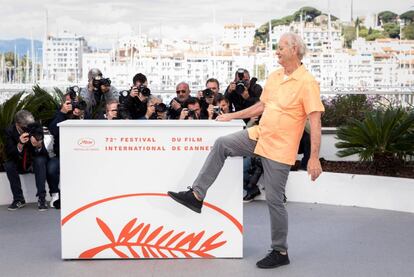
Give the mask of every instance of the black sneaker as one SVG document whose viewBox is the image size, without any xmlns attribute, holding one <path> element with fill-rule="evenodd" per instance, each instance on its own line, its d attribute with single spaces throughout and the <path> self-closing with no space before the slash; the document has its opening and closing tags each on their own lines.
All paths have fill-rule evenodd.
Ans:
<svg viewBox="0 0 414 277">
<path fill-rule="evenodd" d="M 257 267 L 262 268 L 268 269 L 269 268 L 275 268 L 280 266 L 287 265 L 290 263 L 289 259 L 288 254 L 284 255 L 280 254 L 280 252 L 275 250 L 272 250 L 266 257 L 256 263 Z"/>
<path fill-rule="evenodd" d="M 47 207 L 46 200 L 44 199 L 39 199 L 38 202 L 38 211 L 44 211 L 48 210 L 48 205 Z"/>
<path fill-rule="evenodd" d="M 14 211 L 21 208 L 25 206 L 26 204 L 25 200 L 15 200 L 8 206 L 8 210 L 10 211 Z"/>
<path fill-rule="evenodd" d="M 256 197 L 261 194 L 260 190 L 258 189 L 254 191 L 246 194 L 243 198 L 243 202 L 247 203 L 253 201 L 255 198 Z"/>
<path fill-rule="evenodd" d="M 177 193 L 175 192 L 168 191 L 168 195 L 173 199 L 179 203 L 194 211 L 194 212 L 201 213 L 201 209 L 203 204 L 203 201 L 199 201 L 194 195 L 193 193 L 193 189 L 190 187 L 188 187 L 189 191 L 182 191 Z"/>
</svg>

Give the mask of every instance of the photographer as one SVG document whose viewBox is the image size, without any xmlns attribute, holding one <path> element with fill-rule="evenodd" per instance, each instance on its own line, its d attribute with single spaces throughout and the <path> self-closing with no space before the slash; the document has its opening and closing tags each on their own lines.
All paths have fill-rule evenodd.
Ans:
<svg viewBox="0 0 414 277">
<path fill-rule="evenodd" d="M 207 80 L 206 85 L 206 89 L 199 91 L 197 96 L 200 100 L 201 112 L 201 118 L 206 119 L 214 119 L 218 116 L 220 108 L 217 105 L 217 101 L 220 97 L 224 96 L 219 92 L 219 83 L 217 79 L 211 78 Z"/>
<path fill-rule="evenodd" d="M 170 102 L 168 112 L 168 118 L 171 119 L 179 119 L 185 102 L 190 98 L 190 92 L 189 85 L 184 82 L 180 82 L 176 87 L 176 91 L 177 97 L 176 97 Z"/>
<path fill-rule="evenodd" d="M 167 106 L 163 103 L 162 102 L 160 98 L 154 96 L 150 96 L 147 103 L 147 111 L 144 117 L 140 118 L 146 120 L 163 120 L 167 119 Z"/>
<path fill-rule="evenodd" d="M 53 136 L 53 142 L 54 140 L 53 148 L 55 156 L 51 158 L 48 165 L 48 169 L 52 172 L 55 172 L 48 181 L 49 185 L 51 182 L 56 190 L 51 194 L 52 198 L 50 202 L 50 206 L 60 210 L 60 197 L 58 188 L 60 176 L 60 147 L 59 130 L 58 123 L 62 122 L 68 119 L 84 119 L 84 117 L 86 106 L 86 102 L 82 100 L 79 100 L 79 96 L 76 95 L 77 87 L 69 87 L 66 93 L 63 98 L 63 103 L 58 111 L 56 111 L 55 115 L 48 127 L 50 132 Z"/>
<path fill-rule="evenodd" d="M 194 97 L 190 97 L 184 104 L 179 118 L 181 120 L 195 120 L 204 119 L 206 118 L 201 118 L 201 112 L 200 101 L 199 99 Z"/>
<path fill-rule="evenodd" d="M 230 83 L 225 93 L 225 97 L 229 99 L 231 107 L 232 105 L 235 111 L 239 111 L 249 107 L 258 102 L 262 92 L 262 87 L 258 84 L 256 84 L 257 78 L 250 79 L 249 72 L 245 69 L 239 68 L 236 73 L 234 81 Z"/>
<path fill-rule="evenodd" d="M 6 141 L 5 146 L 7 160 L 4 165 L 10 185 L 13 196 L 13 202 L 9 205 L 8 210 L 13 211 L 25 206 L 25 201 L 21 185 L 19 174 L 27 173 L 31 172 L 35 174 L 35 181 L 37 189 L 38 205 L 38 211 L 44 211 L 48 209 L 45 198 L 46 196 L 45 183 L 48 178 L 49 189 L 51 194 L 57 192 L 57 187 L 52 187 L 57 184 L 49 182 L 49 176 L 56 173 L 48 171 L 48 165 L 49 157 L 43 141 L 44 136 L 43 132 L 43 128 L 40 124 L 35 122 L 33 115 L 29 112 L 25 110 L 21 110 L 16 113 L 15 118 L 15 124 L 8 127 L 5 131 L 5 137 Z"/>
<path fill-rule="evenodd" d="M 220 114 L 224 114 L 232 112 L 231 109 L 229 100 L 227 98 L 223 96 L 219 96 L 217 99 L 217 104 L 220 109 Z"/>
<path fill-rule="evenodd" d="M 147 88 L 147 79 L 145 75 L 141 73 L 137 73 L 133 78 L 133 85 L 129 91 L 123 91 L 120 93 L 119 100 L 121 108 L 127 113 L 127 116 L 123 116 L 123 118 L 128 117 L 126 118 L 133 119 L 139 119 L 146 115 L 147 109 L 147 102 L 148 98 L 151 94 L 150 88 Z"/>
<path fill-rule="evenodd" d="M 88 73 L 88 84 L 86 88 L 82 88 L 81 93 L 81 97 L 86 101 L 87 105 L 86 112 L 88 118 L 97 119 L 102 119 L 105 111 L 105 103 L 109 100 L 118 98 L 118 93 L 115 88 L 116 87 L 111 86 L 111 80 L 108 78 L 104 78 L 101 71 L 96 68 L 92 68 Z"/>
</svg>

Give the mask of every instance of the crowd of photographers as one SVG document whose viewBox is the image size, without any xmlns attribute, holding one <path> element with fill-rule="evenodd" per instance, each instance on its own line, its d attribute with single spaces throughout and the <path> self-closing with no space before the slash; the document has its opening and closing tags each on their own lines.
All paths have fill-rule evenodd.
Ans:
<svg viewBox="0 0 414 277">
<path fill-rule="evenodd" d="M 13 196 L 13 201 L 8 209 L 13 211 L 26 205 L 20 183 L 19 174 L 29 172 L 34 173 L 37 190 L 38 208 L 41 211 L 47 210 L 45 182 L 49 184 L 49 192 L 51 196 L 50 207 L 60 208 L 59 178 L 60 174 L 59 157 L 59 132 L 58 123 L 70 119 L 136 120 L 214 120 L 219 114 L 242 110 L 256 103 L 259 99 L 263 88 L 257 82 L 257 78 L 250 78 L 249 72 L 243 68 L 236 71 L 234 81 L 229 84 L 224 94 L 220 93 L 220 85 L 217 79 L 211 78 L 207 80 L 204 89 L 191 96 L 188 83 L 182 82 L 176 85 L 176 97 L 167 105 L 158 97 L 151 93 L 146 76 L 140 72 L 133 77 L 131 89 L 118 91 L 112 86 L 109 78 L 105 78 L 99 69 L 91 69 L 88 74 L 88 83 L 84 89 L 76 86 L 67 88 L 62 103 L 48 127 L 54 141 L 52 154 L 47 152 L 43 140 L 43 127 L 37 123 L 31 114 L 24 110 L 17 113 L 15 117 L 15 123 L 6 130 L 6 141 L 7 159 L 5 167 Z M 245 159 L 244 167 L 244 187 L 247 193 L 244 197 L 245 202 L 253 200 L 260 192 L 257 186 L 257 182 L 262 173 L 262 166 L 259 158 Z M 253 118 L 246 120 L 247 127 L 256 124 L 261 118 Z"/>
</svg>

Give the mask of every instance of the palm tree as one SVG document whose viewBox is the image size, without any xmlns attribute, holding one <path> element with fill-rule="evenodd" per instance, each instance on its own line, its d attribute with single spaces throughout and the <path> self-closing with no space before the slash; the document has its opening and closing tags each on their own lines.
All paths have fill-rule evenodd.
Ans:
<svg viewBox="0 0 414 277">
<path fill-rule="evenodd" d="M 337 153 L 338 157 L 343 157 L 358 154 L 362 161 L 372 161 L 375 172 L 382 171 L 382 172 L 395 173 L 406 157 L 414 154 L 414 111 L 409 112 L 400 108 L 388 108 L 386 111 L 378 110 L 372 113 L 367 113 L 363 121 L 352 119 L 345 125 L 338 128 L 337 137 L 340 141 L 334 145 L 340 149 Z"/>
</svg>

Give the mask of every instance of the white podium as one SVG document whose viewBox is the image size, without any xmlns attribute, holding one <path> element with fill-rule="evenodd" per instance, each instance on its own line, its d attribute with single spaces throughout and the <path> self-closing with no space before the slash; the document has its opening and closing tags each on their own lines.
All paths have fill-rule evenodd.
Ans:
<svg viewBox="0 0 414 277">
<path fill-rule="evenodd" d="M 244 124 L 241 120 L 229 122 L 201 121 L 194 120 L 186 121 L 115 121 L 70 120 L 60 123 L 60 138 L 61 192 L 62 200 L 61 219 L 62 259 L 153 258 L 241 258 L 243 246 L 242 181 L 242 157 L 228 158 L 220 174 L 207 194 L 201 214 L 197 214 L 177 203 L 167 196 L 167 191 L 177 191 L 186 190 L 196 177 L 216 139 L 221 136 L 242 130 Z"/>
</svg>

